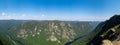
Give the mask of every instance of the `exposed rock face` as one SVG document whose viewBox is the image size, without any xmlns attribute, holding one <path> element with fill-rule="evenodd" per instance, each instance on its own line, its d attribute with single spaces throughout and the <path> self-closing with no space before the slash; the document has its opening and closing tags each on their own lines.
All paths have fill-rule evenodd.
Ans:
<svg viewBox="0 0 120 45">
<path fill-rule="evenodd" d="M 29 22 L 21 23 L 11 28 L 9 32 L 8 32 L 12 38 L 13 38 L 16 43 L 22 42 L 24 44 L 29 45 L 33 44 L 31 45 L 63 45 L 67 42 L 72 40 L 78 36 L 79 35 L 83 34 L 88 31 L 91 31 L 95 26 L 93 22 L 85 22 L 71 21 L 27 21 Z"/>
<path fill-rule="evenodd" d="M 103 40 L 103 44 L 101 45 L 120 45 L 120 41 L 112 41 L 112 42 L 109 40 Z"/>
<path fill-rule="evenodd" d="M 103 45 L 105 45 L 106 41 L 107 43 L 112 43 L 113 41 L 120 41 L 120 15 L 116 15 L 112 17 L 108 20 L 102 23 L 104 23 L 104 26 L 102 26 L 102 29 L 98 30 L 99 31 L 96 35 L 90 42 L 87 43 L 87 45 L 102 45 L 103 42 L 105 43 Z M 114 44 L 109 44 L 109 45 L 114 45 Z M 108 44 L 106 44 L 106 45 L 108 45 Z M 103 40 L 104 40 L 104 41 Z M 108 41 L 109 40 L 109 41 Z M 103 42 L 102 42 L 103 41 Z"/>
<path fill-rule="evenodd" d="M 120 41 L 113 41 L 112 44 L 115 45 L 120 45 Z"/>
<path fill-rule="evenodd" d="M 109 40 L 103 40 L 103 44 L 101 45 L 113 45 L 111 41 Z"/>
</svg>

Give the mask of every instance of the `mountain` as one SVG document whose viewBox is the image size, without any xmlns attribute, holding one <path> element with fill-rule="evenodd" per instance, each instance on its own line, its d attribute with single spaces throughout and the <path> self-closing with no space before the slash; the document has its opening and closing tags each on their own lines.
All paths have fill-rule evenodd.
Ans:
<svg viewBox="0 0 120 45">
<path fill-rule="evenodd" d="M 63 45 L 67 42 L 71 41 L 76 38 L 80 36 L 81 35 L 85 34 L 92 31 L 97 25 L 100 22 L 85 21 L 67 21 L 51 20 L 52 21 L 47 20 L 43 21 L 33 20 L 0 20 L 0 44 L 3 45 Z"/>
<path fill-rule="evenodd" d="M 22 23 L 29 21 L 30 20 L 16 20 L 10 19 L 12 20 L 0 20 L 0 30 L 1 28 L 4 29 L 0 31 L 1 32 L 6 32 L 7 31 L 14 26 L 19 24 Z"/>
<path fill-rule="evenodd" d="M 26 20 L 0 20 L 0 45 L 14 45 L 12 38 L 11 40 L 10 37 L 7 35 L 9 30 L 10 29 L 14 26 L 20 23 L 26 22 Z"/>
<path fill-rule="evenodd" d="M 91 44 L 96 45 L 97 44 L 101 45 L 103 40 L 107 40 L 105 39 L 112 41 L 119 40 L 120 36 L 119 38 L 120 30 L 120 15 L 116 15 L 112 17 L 108 20 L 103 23 L 105 23 L 101 30 L 100 31 L 88 44 L 90 45 Z"/>
<path fill-rule="evenodd" d="M 120 15 L 114 15 L 114 16 L 110 18 L 110 19 L 100 23 L 101 24 L 97 24 L 99 25 L 91 32 L 87 34 L 85 35 L 87 36 L 85 36 L 80 39 L 79 39 L 71 44 L 71 45 L 110 45 L 114 42 L 116 42 L 118 44 L 120 44 L 119 41 L 120 39 Z M 109 44 L 109 43 L 110 43 L 111 44 Z M 114 44 L 113 43 L 113 45 L 114 45 Z M 118 42 L 117 42 L 117 41 L 118 41 Z"/>
</svg>

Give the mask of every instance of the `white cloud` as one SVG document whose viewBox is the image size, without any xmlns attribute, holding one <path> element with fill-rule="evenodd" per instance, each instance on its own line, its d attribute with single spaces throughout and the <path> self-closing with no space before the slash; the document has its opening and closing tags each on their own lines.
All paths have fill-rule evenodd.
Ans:
<svg viewBox="0 0 120 45">
<path fill-rule="evenodd" d="M 2 12 L 3 17 L 5 15 L 7 14 L 4 12 Z"/>
<path fill-rule="evenodd" d="M 22 16 L 26 16 L 26 14 L 22 14 Z"/>
<path fill-rule="evenodd" d="M 46 15 L 42 14 L 41 16 L 44 17 Z"/>
</svg>

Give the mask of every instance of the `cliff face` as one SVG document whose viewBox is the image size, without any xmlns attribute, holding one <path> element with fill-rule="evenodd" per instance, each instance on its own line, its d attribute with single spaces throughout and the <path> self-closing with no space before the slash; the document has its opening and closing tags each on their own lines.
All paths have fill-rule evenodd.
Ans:
<svg viewBox="0 0 120 45">
<path fill-rule="evenodd" d="M 104 25 L 98 28 L 102 28 L 100 29 L 94 30 L 97 32 L 98 31 L 98 33 L 96 33 L 96 35 L 86 44 L 89 45 L 102 45 L 104 39 L 105 40 L 110 40 L 111 42 L 114 41 L 119 41 L 120 39 L 120 15 L 116 15 L 112 17 L 108 20 L 104 22 L 102 22 Z"/>
</svg>

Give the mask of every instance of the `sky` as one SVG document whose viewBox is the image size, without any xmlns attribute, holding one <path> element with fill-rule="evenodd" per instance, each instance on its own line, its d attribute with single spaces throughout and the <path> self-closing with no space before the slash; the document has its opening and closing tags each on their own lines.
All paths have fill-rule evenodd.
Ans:
<svg viewBox="0 0 120 45">
<path fill-rule="evenodd" d="M 120 14 L 120 6 L 119 4 L 120 0 L 0 0 L 0 20 L 6 19 L 10 19 L 25 20 L 63 20 L 78 21 L 104 21 L 110 18 L 111 17 L 116 14 Z"/>
</svg>

